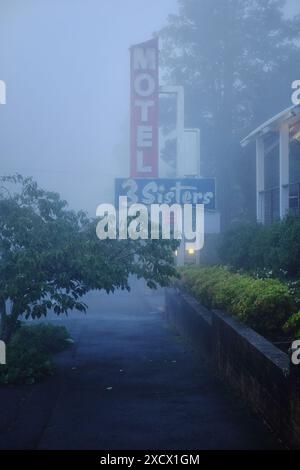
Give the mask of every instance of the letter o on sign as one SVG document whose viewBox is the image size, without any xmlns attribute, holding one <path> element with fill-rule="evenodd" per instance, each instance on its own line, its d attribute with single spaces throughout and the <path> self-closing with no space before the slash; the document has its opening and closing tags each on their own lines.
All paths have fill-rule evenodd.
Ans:
<svg viewBox="0 0 300 470">
<path fill-rule="evenodd" d="M 154 78 L 149 74 L 145 73 L 142 73 L 137 76 L 134 81 L 134 89 L 137 94 L 143 97 L 147 97 L 151 95 L 152 95 L 155 90 L 156 86 Z"/>
</svg>

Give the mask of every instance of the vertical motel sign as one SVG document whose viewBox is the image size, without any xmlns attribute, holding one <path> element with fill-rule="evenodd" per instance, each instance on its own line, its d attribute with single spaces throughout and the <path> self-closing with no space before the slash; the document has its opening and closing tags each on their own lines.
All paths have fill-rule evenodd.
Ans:
<svg viewBox="0 0 300 470">
<path fill-rule="evenodd" d="M 131 131 L 130 142 L 131 164 L 131 177 L 158 177 L 158 99 L 159 89 L 158 66 L 158 39 L 153 39 L 146 42 L 130 47 L 131 77 Z"/>
</svg>

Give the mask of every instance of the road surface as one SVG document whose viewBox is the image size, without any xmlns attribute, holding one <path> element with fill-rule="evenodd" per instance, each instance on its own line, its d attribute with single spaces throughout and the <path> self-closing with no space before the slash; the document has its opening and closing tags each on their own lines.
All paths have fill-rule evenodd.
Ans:
<svg viewBox="0 0 300 470">
<path fill-rule="evenodd" d="M 131 293 L 121 292 L 109 296 L 102 293 L 93 293 L 88 296 L 89 310 L 87 315 L 75 312 L 67 318 L 51 317 L 53 322 L 66 325 L 75 341 L 74 346 L 56 356 L 57 370 L 55 375 L 36 385 L 12 387 L 0 387 L 0 449 L 97 449 L 101 450 L 124 449 L 177 449 L 189 450 L 212 449 L 269 449 L 278 446 L 262 424 L 205 368 L 190 348 L 165 321 L 162 314 L 164 303 L 163 289 L 157 292 L 149 291 L 141 281 L 135 285 Z"/>
</svg>

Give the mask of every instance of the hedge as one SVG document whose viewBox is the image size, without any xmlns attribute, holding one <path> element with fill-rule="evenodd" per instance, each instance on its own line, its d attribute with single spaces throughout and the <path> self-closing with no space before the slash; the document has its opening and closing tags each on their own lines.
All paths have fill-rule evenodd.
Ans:
<svg viewBox="0 0 300 470">
<path fill-rule="evenodd" d="M 192 266 L 181 268 L 180 285 L 208 308 L 222 309 L 234 315 L 240 320 L 263 335 L 270 337 L 287 332 L 294 334 L 300 329 L 300 315 L 295 315 L 297 309 L 294 297 L 287 285 L 276 279 L 257 279 L 245 274 L 232 273 L 229 268 L 223 266 L 207 267 Z"/>
<path fill-rule="evenodd" d="M 285 220 L 276 222 L 271 225 L 264 225 L 247 223 L 234 225 L 233 227 L 223 234 L 219 250 L 219 256 L 222 264 L 231 266 L 235 269 L 241 269 L 247 271 L 270 271 L 270 275 L 275 277 L 295 279 L 300 278 L 300 217 L 287 217 Z"/>
<path fill-rule="evenodd" d="M 35 325 L 28 325 L 22 324 L 12 337 L 7 346 L 7 365 L 0 365 L 0 385 L 21 384 L 32 384 L 41 380 L 47 376 L 53 374 L 54 370 L 52 359 L 52 355 L 66 349 L 72 342 L 68 332 L 64 326 L 57 326 L 42 323 Z"/>
</svg>

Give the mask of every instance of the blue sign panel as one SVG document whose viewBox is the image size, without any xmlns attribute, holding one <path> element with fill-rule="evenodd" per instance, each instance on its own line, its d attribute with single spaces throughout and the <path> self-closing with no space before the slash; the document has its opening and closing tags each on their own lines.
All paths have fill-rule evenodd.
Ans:
<svg viewBox="0 0 300 470">
<path fill-rule="evenodd" d="M 127 196 L 129 205 L 133 203 L 141 203 L 146 205 L 155 204 L 167 204 L 171 205 L 176 203 L 179 204 L 204 204 L 205 209 L 215 210 L 215 182 L 214 178 L 178 178 L 173 179 L 149 178 L 145 179 L 139 178 L 117 178 L 115 181 L 115 189 L 116 203 L 117 205 L 119 196 Z"/>
</svg>

